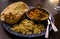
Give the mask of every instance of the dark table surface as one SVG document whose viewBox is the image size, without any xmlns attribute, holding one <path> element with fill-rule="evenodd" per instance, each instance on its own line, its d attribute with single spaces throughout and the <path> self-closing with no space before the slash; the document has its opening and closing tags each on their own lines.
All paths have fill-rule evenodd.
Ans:
<svg viewBox="0 0 60 39">
<path fill-rule="evenodd" d="M 49 38 L 47 39 L 60 39 L 60 12 L 57 11 L 52 8 L 54 7 L 50 4 L 49 3 L 48 1 L 44 0 L 0 0 L 0 14 L 2 10 L 10 4 L 17 1 L 24 1 L 26 3 L 30 6 L 35 6 L 35 4 L 40 3 L 44 8 L 48 9 L 50 13 L 51 13 L 54 18 L 54 23 L 58 29 L 59 31 L 58 32 L 54 32 L 53 29 L 49 34 Z M 0 24 L 0 39 L 18 39 L 18 38 L 11 36 L 8 35 L 4 30 L 1 24 L 1 21 Z M 45 39 L 43 35 L 42 37 L 36 39 Z M 20 39 L 21 39 L 21 38 L 20 37 Z"/>
</svg>

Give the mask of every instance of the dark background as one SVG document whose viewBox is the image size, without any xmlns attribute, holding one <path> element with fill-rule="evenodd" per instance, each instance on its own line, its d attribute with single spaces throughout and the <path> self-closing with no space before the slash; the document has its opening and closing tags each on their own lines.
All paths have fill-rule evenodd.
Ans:
<svg viewBox="0 0 60 39">
<path fill-rule="evenodd" d="M 54 32 L 53 30 L 50 32 L 49 37 L 48 39 L 60 39 L 60 11 L 58 11 L 54 10 L 52 5 L 50 4 L 49 3 L 47 0 L 0 0 L 0 14 L 2 10 L 10 4 L 14 2 L 20 1 L 24 1 L 26 3 L 30 6 L 34 6 L 38 3 L 40 3 L 44 8 L 48 9 L 54 18 L 54 23 L 58 29 L 59 31 L 58 32 Z M 14 37 L 7 34 L 4 30 L 1 24 L 1 21 L 0 24 L 0 39 L 18 39 L 17 37 Z M 42 37 L 36 38 L 39 39 L 45 39 L 43 35 Z M 22 39 L 20 37 L 19 39 Z M 60 4 L 59 3 L 59 5 L 60 5 Z"/>
</svg>

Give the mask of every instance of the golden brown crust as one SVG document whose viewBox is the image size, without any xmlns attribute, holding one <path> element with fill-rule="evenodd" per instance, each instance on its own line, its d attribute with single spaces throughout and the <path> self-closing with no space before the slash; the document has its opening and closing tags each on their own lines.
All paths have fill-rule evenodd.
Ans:
<svg viewBox="0 0 60 39">
<path fill-rule="evenodd" d="M 13 3 L 3 10 L 1 14 L 1 19 L 2 21 L 6 21 L 7 23 L 12 24 L 16 23 L 21 17 L 29 8 L 28 5 L 23 2 L 17 2 Z"/>
</svg>

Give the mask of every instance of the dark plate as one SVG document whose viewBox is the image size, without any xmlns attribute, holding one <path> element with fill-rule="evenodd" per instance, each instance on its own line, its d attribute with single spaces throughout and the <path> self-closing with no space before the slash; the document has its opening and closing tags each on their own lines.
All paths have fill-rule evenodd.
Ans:
<svg viewBox="0 0 60 39">
<path fill-rule="evenodd" d="M 42 31 L 41 34 L 35 35 L 37 34 L 26 35 L 20 34 L 15 32 L 11 30 L 12 25 L 6 23 L 1 21 L 1 24 L 4 29 L 5 30 L 9 33 L 16 36 L 21 37 L 39 37 L 45 35 L 46 30 Z M 30 6 L 34 6 L 34 3 L 30 3 L 26 1 L 24 2 L 26 3 L 31 7 L 29 8 L 33 8 Z M 45 29 L 47 25 L 47 21 L 43 21 L 42 23 L 43 25 L 44 23 Z M 49 31 L 53 30 L 52 29 L 50 24 L 50 28 Z M 51 20 L 54 22 L 54 19 L 53 16 Z"/>
</svg>

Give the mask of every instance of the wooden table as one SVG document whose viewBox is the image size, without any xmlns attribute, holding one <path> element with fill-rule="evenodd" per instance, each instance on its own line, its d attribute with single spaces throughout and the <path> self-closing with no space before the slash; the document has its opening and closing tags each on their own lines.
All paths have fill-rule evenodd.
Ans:
<svg viewBox="0 0 60 39">
<path fill-rule="evenodd" d="M 0 0 L 0 14 L 2 10 L 10 4 L 17 1 L 22 1 L 26 2 L 29 6 L 35 6 L 35 4 L 39 3 L 45 8 L 49 10 L 49 11 L 54 17 L 55 22 L 54 22 L 56 26 L 59 30 L 58 32 L 54 32 L 53 30 L 50 32 L 49 37 L 48 39 L 60 39 L 60 14 L 57 13 L 60 13 L 60 12 L 56 13 L 58 12 L 52 8 L 54 7 L 50 4 L 48 4 L 50 3 L 45 0 Z M 18 38 L 15 37 L 13 38 L 13 36 L 10 36 L 7 34 L 6 33 L 1 25 L 1 22 L 0 24 L 0 39 L 18 39 Z M 45 39 L 43 35 L 42 37 L 36 39 Z M 20 37 L 19 39 L 22 39 Z"/>
</svg>

